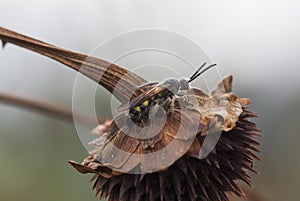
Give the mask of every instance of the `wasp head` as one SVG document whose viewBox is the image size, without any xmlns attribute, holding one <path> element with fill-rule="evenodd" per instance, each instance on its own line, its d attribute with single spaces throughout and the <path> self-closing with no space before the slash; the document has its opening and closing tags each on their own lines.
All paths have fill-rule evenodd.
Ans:
<svg viewBox="0 0 300 201">
<path fill-rule="evenodd" d="M 183 79 L 182 79 L 178 82 L 180 82 L 180 89 L 183 90 L 189 90 L 189 86 L 190 88 L 188 81 L 189 80 Z"/>
</svg>

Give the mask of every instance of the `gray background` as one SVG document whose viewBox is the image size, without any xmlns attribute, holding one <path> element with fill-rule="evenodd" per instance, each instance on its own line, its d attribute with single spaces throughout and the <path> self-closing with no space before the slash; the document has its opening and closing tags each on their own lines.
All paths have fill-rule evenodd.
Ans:
<svg viewBox="0 0 300 201">
<path fill-rule="evenodd" d="M 300 81 L 298 77 L 300 72 L 300 29 L 299 25 L 300 13 L 300 1 L 261 1 L 257 0 L 247 1 L 192 1 L 188 2 L 178 1 L 108 1 L 34 0 L 0 0 L 0 26 L 34 37 L 58 46 L 84 53 L 89 53 L 100 43 L 117 34 L 135 29 L 150 28 L 165 29 L 179 33 L 189 38 L 202 47 L 218 65 L 222 75 L 234 74 L 234 90 L 239 96 L 252 98 L 250 109 L 258 113 L 261 117 L 255 120 L 264 133 L 261 149 L 262 162 L 258 163 L 261 176 L 253 175 L 256 192 L 262 195 L 265 200 L 280 201 L 284 200 L 289 201 L 298 200 L 298 192 L 300 180 L 300 158 L 298 151 L 300 138 L 298 129 L 299 119 Z M 94 195 L 88 182 L 89 176 L 81 176 L 67 164 L 67 160 L 72 159 L 79 161 L 88 154 L 78 138 L 73 124 L 39 114 L 9 106 L 0 103 L 0 200 L 98 200 Z M 52 101 L 71 107 L 73 85 L 77 74 L 56 62 L 23 49 L 8 45 L 4 50 L 0 50 L 0 90 L 27 95 L 37 99 Z M 97 110 L 102 117 L 109 117 L 110 99 L 107 94 L 99 89 L 99 105 Z"/>
</svg>

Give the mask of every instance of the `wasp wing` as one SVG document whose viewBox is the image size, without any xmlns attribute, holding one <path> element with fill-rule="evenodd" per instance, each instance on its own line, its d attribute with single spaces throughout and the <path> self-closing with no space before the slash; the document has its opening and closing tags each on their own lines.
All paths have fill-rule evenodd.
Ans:
<svg viewBox="0 0 300 201">
<path fill-rule="evenodd" d="M 155 83 L 156 84 L 149 84 L 145 85 L 138 90 L 142 91 L 139 95 L 133 98 L 128 102 L 123 104 L 117 108 L 117 112 L 121 112 L 126 110 L 137 106 L 141 104 L 145 101 L 150 99 L 154 96 L 165 91 L 169 89 L 170 85 L 171 84 L 167 84 L 163 85 Z"/>
<path fill-rule="evenodd" d="M 139 99 L 150 91 L 154 89 L 158 84 L 157 82 L 153 83 L 148 83 L 142 86 L 136 90 L 135 94 L 137 94 L 137 95 L 132 97 L 129 101 L 122 104 L 116 109 L 116 112 L 122 112 L 132 107 L 134 107 L 132 103 L 134 102 L 138 102 Z"/>
</svg>

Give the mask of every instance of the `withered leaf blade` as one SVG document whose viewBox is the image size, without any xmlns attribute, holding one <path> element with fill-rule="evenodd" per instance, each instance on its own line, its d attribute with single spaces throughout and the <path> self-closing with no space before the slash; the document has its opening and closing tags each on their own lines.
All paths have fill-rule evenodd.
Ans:
<svg viewBox="0 0 300 201">
<path fill-rule="evenodd" d="M 146 83 L 144 79 L 134 73 L 123 68 L 117 65 L 111 63 L 102 59 L 83 54 L 68 50 L 63 49 L 36 39 L 20 34 L 4 28 L 0 26 L 0 38 L 2 41 L 2 47 L 4 47 L 6 43 L 11 43 L 24 48 L 45 56 L 55 60 L 83 74 L 91 79 L 95 81 L 104 87 L 110 92 L 114 94 L 118 100 L 119 100 L 123 103 L 127 102 L 133 95 L 133 90 Z"/>
<path fill-rule="evenodd" d="M 90 173 L 98 173 L 97 170 L 97 168 L 88 167 L 88 166 L 80 164 L 74 161 L 70 161 L 72 160 L 68 161 L 68 163 L 74 167 L 77 171 L 83 174 Z"/>
<path fill-rule="evenodd" d="M 223 93 L 230 93 L 232 90 L 232 84 L 233 76 L 231 75 L 229 75 L 223 79 L 217 86 L 213 91 L 212 89 L 211 95 Z"/>
<path fill-rule="evenodd" d="M 198 112 L 190 110 L 182 110 L 176 108 L 173 115 L 168 116 L 165 124 L 160 127 L 160 119 L 153 119 L 151 124 L 146 127 L 131 127 L 127 125 L 127 119 L 125 114 L 118 115 L 112 123 L 109 132 L 104 134 L 98 138 L 101 142 L 103 138 L 108 142 L 106 143 L 98 143 L 100 146 L 90 153 L 95 158 L 102 163 L 116 170 L 123 172 L 137 171 L 138 167 L 140 172 L 151 172 L 162 169 L 171 165 L 179 158 L 186 153 L 193 141 L 199 131 L 201 131 L 203 126 L 199 122 L 199 116 Z"/>
<path fill-rule="evenodd" d="M 86 158 L 82 164 L 80 164 L 71 160 L 67 162 L 72 166 L 79 172 L 83 174 L 92 173 L 99 175 L 100 175 L 105 178 L 110 178 L 114 175 L 118 175 L 120 173 L 115 172 L 111 169 L 110 168 L 103 165 L 98 162 L 93 158 L 90 156 Z"/>
</svg>

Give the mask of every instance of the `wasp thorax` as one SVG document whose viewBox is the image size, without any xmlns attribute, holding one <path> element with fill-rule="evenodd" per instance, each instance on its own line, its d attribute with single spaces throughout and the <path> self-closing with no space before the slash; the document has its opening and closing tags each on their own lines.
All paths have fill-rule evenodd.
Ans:
<svg viewBox="0 0 300 201">
<path fill-rule="evenodd" d="M 164 80 L 164 85 L 169 85 L 168 88 L 168 90 L 174 94 L 177 94 L 179 90 L 187 90 L 189 89 L 189 85 L 188 80 L 184 79 L 177 80 L 177 79 L 172 78 L 170 79 L 169 79 L 165 81 Z"/>
<path fill-rule="evenodd" d="M 164 81 L 163 85 L 165 85 L 169 92 L 174 93 L 172 94 L 176 94 L 178 91 L 180 87 L 180 82 L 176 79 L 173 78 L 169 79 L 165 81 Z"/>
<path fill-rule="evenodd" d="M 185 79 L 178 80 L 178 79 L 171 78 L 158 85 L 154 88 L 153 89 L 153 94 L 150 96 L 144 101 L 140 103 L 129 109 L 129 115 L 132 121 L 139 124 L 145 120 L 147 121 L 150 118 L 154 118 L 157 116 L 161 116 L 162 113 L 166 113 L 166 112 L 171 104 L 172 106 L 172 100 L 174 103 L 174 95 L 178 94 L 180 90 L 188 91 L 189 87 L 189 82 Z M 155 108 L 151 114 L 149 112 L 151 108 Z M 162 109 L 164 110 L 166 111 L 162 111 Z M 156 108 L 161 108 L 159 109 Z"/>
</svg>

